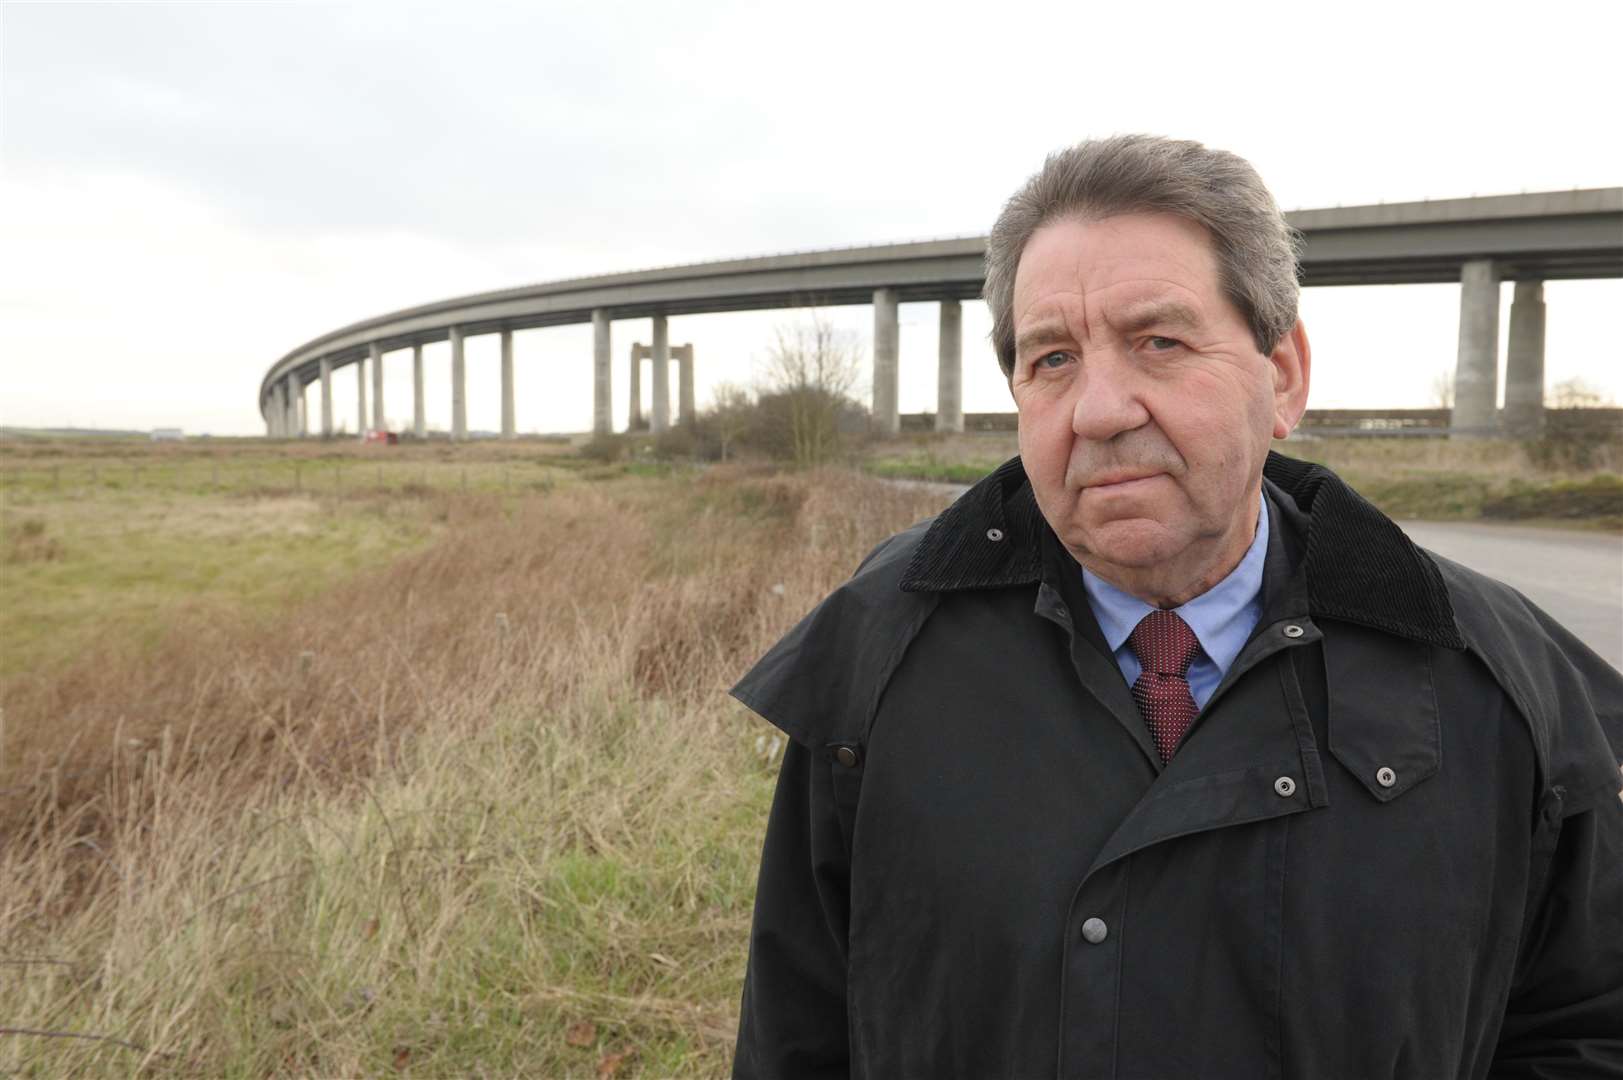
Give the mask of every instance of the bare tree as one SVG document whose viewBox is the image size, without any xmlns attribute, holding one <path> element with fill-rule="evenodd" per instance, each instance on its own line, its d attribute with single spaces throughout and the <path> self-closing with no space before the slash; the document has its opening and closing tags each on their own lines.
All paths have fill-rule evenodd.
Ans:
<svg viewBox="0 0 1623 1080">
<path fill-rule="evenodd" d="M 1604 407 L 1611 404 L 1611 399 L 1581 377 L 1573 377 L 1557 383 L 1552 386 L 1546 397 L 1546 403 L 1549 407 L 1560 408 L 1589 408 Z"/>
<path fill-rule="evenodd" d="M 768 348 L 764 364 L 762 400 L 775 399 L 785 409 L 792 456 L 797 465 L 808 466 L 826 462 L 838 446 L 838 416 L 853 405 L 849 397 L 858 380 L 862 357 L 861 345 L 850 335 L 836 330 L 826 316 L 813 309 L 808 319 L 776 328 L 773 342 Z"/>
<path fill-rule="evenodd" d="M 728 461 L 730 447 L 750 428 L 755 407 L 750 394 L 745 388 L 724 381 L 712 389 L 712 402 L 705 418 L 713 425 L 715 436 L 719 443 L 721 461 Z"/>
<path fill-rule="evenodd" d="M 1434 375 L 1430 386 L 1433 403 L 1437 408 L 1450 409 L 1454 406 L 1454 373 L 1450 370 L 1445 369 Z"/>
</svg>

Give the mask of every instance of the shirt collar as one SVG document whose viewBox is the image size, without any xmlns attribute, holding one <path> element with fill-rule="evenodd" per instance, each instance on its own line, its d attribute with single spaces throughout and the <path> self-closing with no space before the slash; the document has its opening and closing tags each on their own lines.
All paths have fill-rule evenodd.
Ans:
<svg viewBox="0 0 1623 1080">
<path fill-rule="evenodd" d="M 1173 610 L 1192 628 L 1203 650 L 1221 672 L 1227 670 L 1243 646 L 1260 608 L 1264 566 L 1268 549 L 1269 517 L 1266 498 L 1262 500 L 1252 542 L 1235 568 L 1212 588 Z M 1087 597 L 1106 642 L 1112 652 L 1120 650 L 1141 619 L 1153 610 L 1152 606 L 1083 568 L 1082 575 Z M 1247 623 L 1245 634 L 1225 633 L 1241 621 Z"/>
</svg>

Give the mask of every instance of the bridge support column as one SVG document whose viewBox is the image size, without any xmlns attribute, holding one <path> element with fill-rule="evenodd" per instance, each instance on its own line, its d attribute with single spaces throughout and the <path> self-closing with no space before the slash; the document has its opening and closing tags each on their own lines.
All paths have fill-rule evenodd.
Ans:
<svg viewBox="0 0 1623 1080">
<path fill-rule="evenodd" d="M 630 348 L 629 385 L 630 399 L 628 413 L 628 431 L 639 430 L 643 426 L 641 380 L 642 359 L 651 354 L 649 348 L 635 341 Z"/>
<path fill-rule="evenodd" d="M 1482 437 L 1491 436 L 1497 432 L 1497 346 L 1499 299 L 1499 270 L 1491 259 L 1466 261 L 1462 269 L 1457 368 L 1454 383 L 1454 403 L 1451 420 L 1451 434 Z"/>
<path fill-rule="evenodd" d="M 501 331 L 502 430 L 502 436 L 510 440 L 516 436 L 514 379 L 513 334 L 509 328 Z"/>
<path fill-rule="evenodd" d="M 282 435 L 281 429 L 285 413 L 282 404 L 282 384 L 276 382 L 271 388 L 265 411 L 267 438 L 274 439 L 279 439 Z"/>
<path fill-rule="evenodd" d="M 897 290 L 893 288 L 875 289 L 873 302 L 874 318 L 872 398 L 872 420 L 875 430 L 884 435 L 896 435 L 899 429 L 898 394 L 898 363 L 899 339 Z"/>
<path fill-rule="evenodd" d="M 652 360 L 653 372 L 652 434 L 657 435 L 667 430 L 670 425 L 669 367 L 670 356 L 667 317 L 661 313 L 652 317 L 653 327 Z"/>
<path fill-rule="evenodd" d="M 692 425 L 695 417 L 694 355 L 692 343 L 688 343 L 674 349 L 679 365 L 678 423 Z"/>
<path fill-rule="evenodd" d="M 369 346 L 369 360 L 371 368 L 373 393 L 372 400 L 373 430 L 384 431 L 387 427 L 383 390 L 384 384 L 381 345 L 375 342 Z"/>
<path fill-rule="evenodd" d="M 357 437 L 364 441 L 367 427 L 367 393 L 365 366 L 364 361 L 358 358 L 355 363 L 357 382 Z"/>
<path fill-rule="evenodd" d="M 452 416 L 451 439 L 455 441 L 464 440 L 467 436 L 465 360 L 463 332 L 460 327 L 454 326 L 449 328 L 449 339 L 451 347 L 451 385 Z"/>
<path fill-rule="evenodd" d="M 301 439 L 308 437 L 310 425 L 309 420 L 309 405 L 307 397 L 302 386 L 298 394 L 298 434 Z"/>
<path fill-rule="evenodd" d="M 1545 307 L 1542 281 L 1517 281 L 1510 314 L 1504 418 L 1506 434 L 1517 439 L 1535 439 L 1542 436 L 1544 428 L 1544 367 Z"/>
<path fill-rule="evenodd" d="M 302 438 L 304 434 L 303 425 L 303 414 L 304 398 L 302 385 L 296 373 L 288 376 L 287 383 L 289 436 L 296 438 Z"/>
<path fill-rule="evenodd" d="M 592 311 L 594 394 L 593 425 L 594 435 L 606 436 L 612 433 L 612 382 L 610 314 L 607 309 L 599 308 Z"/>
<path fill-rule="evenodd" d="M 414 405 L 413 412 L 414 418 L 413 427 L 415 436 L 419 439 L 426 438 L 425 382 L 424 376 L 423 347 L 420 342 L 413 345 L 413 389 Z"/>
<path fill-rule="evenodd" d="M 955 300 L 941 300 L 939 318 L 939 344 L 938 399 L 935 417 L 935 431 L 940 432 L 960 432 L 964 431 L 962 405 L 962 320 L 961 301 Z"/>
<path fill-rule="evenodd" d="M 331 358 L 322 356 L 319 363 L 320 375 L 321 433 L 323 438 L 330 438 L 333 433 L 332 368 Z"/>
</svg>

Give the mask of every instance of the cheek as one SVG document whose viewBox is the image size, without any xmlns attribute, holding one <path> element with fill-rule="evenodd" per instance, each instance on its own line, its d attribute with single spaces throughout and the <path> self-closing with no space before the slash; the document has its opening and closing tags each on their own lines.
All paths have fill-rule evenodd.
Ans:
<svg viewBox="0 0 1623 1080">
<path fill-rule="evenodd" d="M 1018 446 L 1028 474 L 1039 480 L 1062 480 L 1070 455 L 1073 439 L 1068 412 L 1061 409 L 1029 402 L 1018 413 Z"/>
</svg>

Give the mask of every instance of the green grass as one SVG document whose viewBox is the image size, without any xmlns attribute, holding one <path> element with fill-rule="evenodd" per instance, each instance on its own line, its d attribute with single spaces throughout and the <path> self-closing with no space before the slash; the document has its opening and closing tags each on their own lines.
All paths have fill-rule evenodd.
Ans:
<svg viewBox="0 0 1623 1080">
<path fill-rule="evenodd" d="M 177 613 L 214 607 L 265 612 L 302 599 L 360 570 L 426 544 L 439 530 L 438 507 L 428 500 L 354 494 L 348 499 L 294 494 L 201 494 L 188 490 L 134 491 L 103 489 L 57 496 L 32 489 L 7 495 L 0 519 L 0 678 L 53 665 L 73 656 L 90 635 L 115 636 L 135 646 L 150 641 Z"/>
<path fill-rule="evenodd" d="M 887 457 L 865 462 L 862 468 L 871 475 L 889 479 L 906 479 L 961 484 L 973 484 L 995 469 L 1002 461 L 985 460 L 965 462 L 943 461 L 928 455 L 910 455 L 902 457 Z"/>
<path fill-rule="evenodd" d="M 1613 528 L 1623 528 L 1623 478 L 1613 474 L 1604 474 L 1579 480 L 1560 481 L 1543 485 L 1527 485 L 1513 480 L 1509 491 L 1484 500 L 1481 510 L 1483 517 L 1510 520 L 1537 519 L 1554 520 L 1583 519 L 1604 523 Z"/>
</svg>

